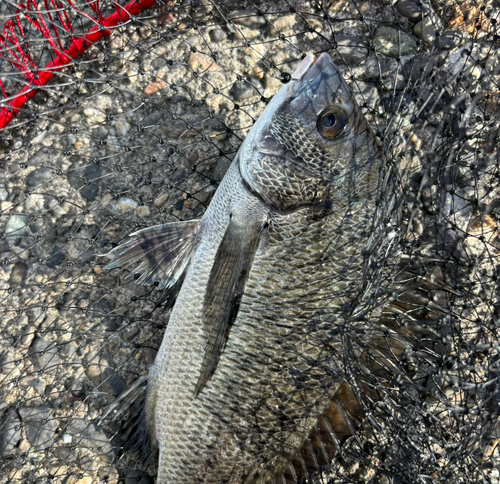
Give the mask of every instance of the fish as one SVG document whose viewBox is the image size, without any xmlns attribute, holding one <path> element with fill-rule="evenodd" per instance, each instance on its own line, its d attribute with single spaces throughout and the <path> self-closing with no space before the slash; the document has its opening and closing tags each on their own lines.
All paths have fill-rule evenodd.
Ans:
<svg viewBox="0 0 500 484">
<path fill-rule="evenodd" d="M 157 284 L 158 289 L 177 293 L 159 352 L 148 374 L 144 403 L 138 440 L 159 451 L 157 484 L 236 484 L 297 482 L 328 465 L 344 437 L 355 434 L 364 414 L 360 393 L 374 400 L 377 396 L 366 381 L 355 384 L 346 380 L 346 329 L 362 325 L 368 309 L 367 295 L 383 285 L 380 273 L 381 259 L 390 261 L 398 240 L 388 221 L 398 205 L 393 172 L 383 163 L 381 150 L 351 90 L 329 54 L 308 54 L 266 107 L 246 137 L 201 219 L 163 224 L 132 233 L 129 241 L 112 249 L 106 269 L 127 268 L 139 284 Z M 385 373 L 391 366 L 388 355 L 403 354 L 406 342 L 388 330 L 367 334 L 367 345 L 376 348 L 376 370 Z"/>
</svg>

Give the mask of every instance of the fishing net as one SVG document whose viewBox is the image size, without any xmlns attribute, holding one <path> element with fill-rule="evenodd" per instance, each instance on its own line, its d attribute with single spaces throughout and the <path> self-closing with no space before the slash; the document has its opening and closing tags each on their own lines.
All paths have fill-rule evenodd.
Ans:
<svg viewBox="0 0 500 484">
<path fill-rule="evenodd" d="M 345 77 L 380 143 L 385 165 L 396 174 L 401 216 L 382 220 L 397 235 L 400 258 L 388 269 L 382 262 L 367 286 L 364 313 L 346 329 L 346 343 L 342 354 L 345 376 L 364 415 L 340 440 L 341 449 L 329 467 L 309 478 L 318 482 L 422 483 L 443 482 L 500 483 L 499 441 L 500 379 L 499 342 L 500 158 L 498 146 L 500 123 L 500 4 L 495 0 L 244 1 L 206 0 L 167 1 L 3 0 L 0 4 L 0 236 L 0 483 L 150 483 L 157 474 L 154 459 L 146 469 L 139 455 L 123 451 L 119 423 L 100 420 L 107 407 L 151 366 L 162 339 L 172 302 L 152 286 L 139 286 L 124 270 L 106 271 L 102 256 L 139 228 L 202 216 L 242 141 L 267 104 L 308 52 L 329 52 Z M 386 329 L 374 339 L 369 335 L 382 320 Z M 404 353 L 396 342 L 395 334 L 404 335 Z"/>
</svg>

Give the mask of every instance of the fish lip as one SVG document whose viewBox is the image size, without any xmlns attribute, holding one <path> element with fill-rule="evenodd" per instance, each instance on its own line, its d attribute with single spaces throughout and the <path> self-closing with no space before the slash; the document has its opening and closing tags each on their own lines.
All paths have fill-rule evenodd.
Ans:
<svg viewBox="0 0 500 484">
<path fill-rule="evenodd" d="M 335 66 L 331 58 L 327 53 L 323 53 L 318 57 L 311 53 L 309 53 L 302 61 L 296 70 L 292 73 L 292 80 L 290 88 L 293 97 L 298 97 L 302 91 L 320 75 L 329 64 Z M 316 65 L 315 73 L 311 73 L 311 72 Z M 311 76 L 307 75 L 311 74 Z"/>
<path fill-rule="evenodd" d="M 316 56 L 312 53 L 308 53 L 294 72 L 292 73 L 291 80 L 297 82 L 302 80 L 302 79 L 312 66 L 317 60 Z"/>
</svg>

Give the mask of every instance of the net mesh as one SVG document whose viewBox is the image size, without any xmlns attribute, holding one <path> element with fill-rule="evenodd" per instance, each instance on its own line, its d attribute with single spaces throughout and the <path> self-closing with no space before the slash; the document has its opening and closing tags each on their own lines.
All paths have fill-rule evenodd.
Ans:
<svg viewBox="0 0 500 484">
<path fill-rule="evenodd" d="M 319 482 L 427 483 L 434 482 L 499 482 L 499 292 L 500 157 L 498 146 L 500 123 L 500 35 L 498 24 L 500 5 L 494 0 L 303 1 L 249 2 L 200 0 L 117 3 L 109 1 L 29 1 L 23 4 L 5 0 L 0 3 L 0 107 L 1 111 L 0 154 L 3 175 L 0 184 L 0 482 L 86 484 L 106 482 L 148 483 L 156 476 L 155 460 L 146 469 L 138 455 L 122 451 L 118 423 L 99 424 L 105 408 L 152 365 L 166 326 L 171 303 L 160 290 L 135 284 L 124 271 L 105 271 L 101 256 L 139 228 L 201 217 L 244 138 L 264 108 L 308 52 L 328 52 L 336 62 L 382 146 L 384 161 L 397 172 L 403 212 L 399 225 L 400 248 L 409 265 L 385 275 L 367 308 L 366 318 L 353 324 L 343 355 L 347 381 L 362 374 L 378 396 L 356 395 L 368 411 L 355 436 L 344 439 L 341 454 L 315 479 Z M 388 369 L 386 378 L 372 375 L 365 362 L 377 352 L 363 353 L 369 315 L 401 329 L 417 321 L 422 334 L 411 334 L 412 345 L 398 369 Z M 400 287 L 413 288 L 406 297 L 397 295 Z M 392 347 L 388 338 L 379 348 Z"/>
</svg>

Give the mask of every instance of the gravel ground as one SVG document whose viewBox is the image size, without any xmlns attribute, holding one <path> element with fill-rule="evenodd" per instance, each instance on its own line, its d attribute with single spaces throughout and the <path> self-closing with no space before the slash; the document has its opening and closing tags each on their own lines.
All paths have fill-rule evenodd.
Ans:
<svg viewBox="0 0 500 484">
<path fill-rule="evenodd" d="M 120 439 L 110 439 L 120 425 L 97 425 L 105 408 L 153 362 L 169 317 L 162 292 L 133 284 L 124 271 L 104 272 L 102 255 L 139 227 L 200 217 L 253 122 L 307 52 L 329 52 L 340 67 L 378 137 L 385 156 L 401 173 L 401 191 L 406 198 L 404 227 L 399 227 L 403 251 L 436 261 L 422 265 L 455 289 L 452 296 L 436 290 L 424 303 L 432 320 L 432 302 L 446 307 L 452 350 L 435 375 L 442 385 L 441 399 L 429 398 L 425 405 L 436 421 L 418 420 L 419 439 L 430 441 L 421 454 L 433 462 L 434 475 L 420 475 L 420 482 L 499 482 L 499 461 L 498 280 L 499 222 L 500 31 L 495 1 L 366 1 L 219 2 L 177 2 L 171 14 L 164 6 L 136 18 L 103 42 L 89 49 L 73 70 L 63 71 L 0 135 L 0 156 L 4 175 L 0 181 L 0 420 L 0 482 L 86 484 L 105 482 L 153 483 L 155 461 L 143 472 L 137 456 L 120 453 Z M 369 424 L 359 432 L 369 451 L 361 455 L 354 438 L 345 443 L 345 460 L 335 461 L 330 474 L 339 482 L 407 483 L 390 440 L 403 441 L 405 429 L 388 426 L 376 439 Z M 10 96 L 20 88 L 25 79 L 2 60 L 0 78 Z M 12 12 L 11 5 L 4 1 L 0 14 L 5 21 Z M 49 53 L 40 49 L 38 58 L 43 66 Z M 32 33 L 32 51 L 41 47 Z"/>
</svg>

